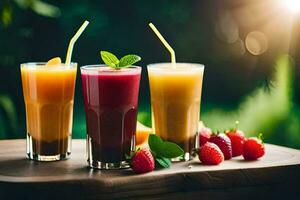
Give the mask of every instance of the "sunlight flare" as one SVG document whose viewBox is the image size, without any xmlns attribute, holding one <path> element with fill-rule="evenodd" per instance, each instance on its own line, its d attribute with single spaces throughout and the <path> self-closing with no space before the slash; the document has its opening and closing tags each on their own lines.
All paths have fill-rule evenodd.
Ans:
<svg viewBox="0 0 300 200">
<path fill-rule="evenodd" d="M 281 0 L 281 4 L 286 8 L 293 13 L 300 13 L 300 0 Z"/>
</svg>

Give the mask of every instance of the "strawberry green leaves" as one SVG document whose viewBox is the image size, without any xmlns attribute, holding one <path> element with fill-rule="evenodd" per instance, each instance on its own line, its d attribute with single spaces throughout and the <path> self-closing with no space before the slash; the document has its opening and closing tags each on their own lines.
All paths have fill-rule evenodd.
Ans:
<svg viewBox="0 0 300 200">
<path fill-rule="evenodd" d="M 171 163 L 171 158 L 175 158 L 183 155 L 184 153 L 183 149 L 180 148 L 177 144 L 170 142 L 167 141 L 165 142 L 158 136 L 154 134 L 150 134 L 148 139 L 148 143 L 151 150 L 155 155 L 155 158 L 158 164 L 159 163 L 162 167 L 166 168 L 170 167 Z"/>
<path fill-rule="evenodd" d="M 113 69 L 118 69 L 118 70 L 122 68 L 129 67 L 134 64 L 140 61 L 142 59 L 138 55 L 130 54 L 123 57 L 119 60 L 115 55 L 107 51 L 100 51 L 100 54 L 102 59 L 104 63 L 110 67 L 115 68 Z"/>
</svg>

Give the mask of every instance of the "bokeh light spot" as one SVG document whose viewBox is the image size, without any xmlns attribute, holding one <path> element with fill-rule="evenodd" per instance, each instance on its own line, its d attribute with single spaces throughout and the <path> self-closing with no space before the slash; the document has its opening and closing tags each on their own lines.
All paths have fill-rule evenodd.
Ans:
<svg viewBox="0 0 300 200">
<path fill-rule="evenodd" d="M 239 38 L 239 30 L 237 25 L 235 21 L 229 12 L 221 12 L 219 15 L 217 22 L 216 20 L 215 29 L 215 34 L 217 38 L 221 41 L 225 43 L 231 44 L 236 42 Z"/>
<path fill-rule="evenodd" d="M 281 4 L 285 7 L 290 11 L 294 13 L 300 13 L 300 0 L 281 0 Z"/>
<path fill-rule="evenodd" d="M 245 42 L 246 47 L 249 52 L 254 55 L 260 55 L 264 53 L 268 48 L 268 40 L 265 34 L 259 31 L 252 31 L 254 32 L 250 32 L 247 36 Z"/>
</svg>

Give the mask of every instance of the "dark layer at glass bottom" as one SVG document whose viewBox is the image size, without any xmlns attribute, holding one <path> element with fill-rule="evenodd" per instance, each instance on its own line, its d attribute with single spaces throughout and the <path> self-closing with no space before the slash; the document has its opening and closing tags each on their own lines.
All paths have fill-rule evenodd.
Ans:
<svg viewBox="0 0 300 200">
<path fill-rule="evenodd" d="M 130 155 L 134 148 L 132 145 L 126 144 L 115 146 L 106 146 L 102 144 L 98 144 L 92 141 L 91 137 L 87 136 L 87 145 L 88 163 L 90 167 L 98 169 L 115 169 L 128 168 L 129 166 L 128 162 L 126 160 L 126 155 Z M 134 144 L 134 135 L 132 139 L 132 144 Z"/>
<path fill-rule="evenodd" d="M 41 161 L 53 161 L 67 159 L 71 152 L 71 136 L 68 137 L 63 139 L 58 140 L 51 142 L 47 142 L 35 139 L 28 134 L 27 135 L 27 154 L 29 158 L 29 159 Z"/>
</svg>

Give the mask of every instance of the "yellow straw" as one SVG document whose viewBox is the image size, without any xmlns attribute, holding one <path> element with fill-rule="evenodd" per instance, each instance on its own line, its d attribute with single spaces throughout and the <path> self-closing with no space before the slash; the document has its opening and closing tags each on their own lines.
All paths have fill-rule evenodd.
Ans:
<svg viewBox="0 0 300 200">
<path fill-rule="evenodd" d="M 152 29 L 157 36 L 167 49 L 170 52 L 171 56 L 171 61 L 173 65 L 173 66 L 177 66 L 175 65 L 176 63 L 175 51 L 173 49 L 164 38 L 157 29 L 152 23 L 149 23 L 150 28 Z"/>
<path fill-rule="evenodd" d="M 85 21 L 75 34 L 70 41 L 68 48 L 65 64 L 68 65 L 70 65 L 71 61 L 71 58 L 73 50 L 74 45 L 77 40 L 83 32 L 88 25 L 90 23 L 87 21 Z"/>
</svg>

